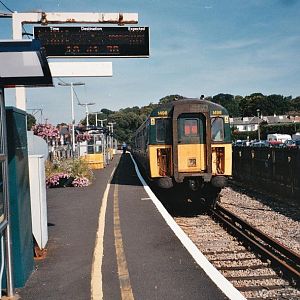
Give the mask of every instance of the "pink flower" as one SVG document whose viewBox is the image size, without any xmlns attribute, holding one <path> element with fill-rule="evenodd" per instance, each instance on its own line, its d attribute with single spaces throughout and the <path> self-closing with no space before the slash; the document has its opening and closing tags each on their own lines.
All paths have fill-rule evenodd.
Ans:
<svg viewBox="0 0 300 300">
<path fill-rule="evenodd" d="M 90 183 L 89 179 L 88 179 L 84 177 L 76 177 L 73 181 L 73 183 L 72 181 L 73 186 L 78 187 L 82 187 L 90 185 Z"/>
<path fill-rule="evenodd" d="M 57 128 L 54 126 L 50 124 L 37 124 L 32 127 L 32 132 L 33 130 L 34 134 L 39 136 L 48 141 L 58 137 L 59 136 L 59 132 Z"/>
<path fill-rule="evenodd" d="M 46 186 L 47 188 L 59 186 L 60 183 L 60 179 L 65 178 L 66 178 L 66 179 L 70 177 L 70 175 L 66 173 L 55 173 L 50 176 L 46 178 Z"/>
</svg>

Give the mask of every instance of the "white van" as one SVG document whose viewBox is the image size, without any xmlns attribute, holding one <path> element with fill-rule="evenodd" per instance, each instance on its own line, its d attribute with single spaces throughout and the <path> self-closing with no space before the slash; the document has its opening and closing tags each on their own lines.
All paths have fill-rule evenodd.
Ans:
<svg viewBox="0 0 300 300">
<path fill-rule="evenodd" d="M 287 134 L 280 134 L 274 133 L 276 134 L 269 134 L 267 135 L 267 139 L 270 145 L 274 145 L 283 144 L 285 141 L 293 139 L 291 137 L 291 135 Z"/>
<path fill-rule="evenodd" d="M 300 140 L 300 132 L 298 132 L 294 134 L 293 133 L 292 138 L 294 141 L 299 140 Z"/>
</svg>

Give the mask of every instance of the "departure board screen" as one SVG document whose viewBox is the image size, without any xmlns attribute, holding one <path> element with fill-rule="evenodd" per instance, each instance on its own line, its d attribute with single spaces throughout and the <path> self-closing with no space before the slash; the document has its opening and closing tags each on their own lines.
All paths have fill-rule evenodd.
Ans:
<svg viewBox="0 0 300 300">
<path fill-rule="evenodd" d="M 132 57 L 149 57 L 149 27 L 87 27 L 83 26 L 79 27 L 34 27 L 34 37 L 40 40 L 42 45 L 45 49 L 48 57 Z"/>
</svg>

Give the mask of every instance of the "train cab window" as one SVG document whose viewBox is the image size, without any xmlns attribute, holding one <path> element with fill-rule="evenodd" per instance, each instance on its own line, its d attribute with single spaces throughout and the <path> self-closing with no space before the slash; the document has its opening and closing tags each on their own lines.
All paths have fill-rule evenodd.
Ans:
<svg viewBox="0 0 300 300">
<path fill-rule="evenodd" d="M 198 134 L 198 120 L 196 119 L 186 119 L 184 123 L 184 135 L 187 136 L 197 136 Z"/>
<path fill-rule="evenodd" d="M 156 119 L 156 141 L 159 142 L 168 142 L 169 138 L 167 137 L 170 136 L 170 119 L 164 118 L 160 118 Z"/>
<path fill-rule="evenodd" d="M 224 119 L 220 117 L 213 117 L 215 118 L 211 118 L 211 133 L 212 141 L 223 141 L 224 139 Z"/>
<path fill-rule="evenodd" d="M 178 143 L 187 144 L 198 144 L 202 141 L 202 137 L 204 132 L 204 128 L 202 119 L 198 116 L 194 118 L 195 117 L 186 116 L 187 114 L 185 115 L 181 115 L 178 119 Z"/>
</svg>

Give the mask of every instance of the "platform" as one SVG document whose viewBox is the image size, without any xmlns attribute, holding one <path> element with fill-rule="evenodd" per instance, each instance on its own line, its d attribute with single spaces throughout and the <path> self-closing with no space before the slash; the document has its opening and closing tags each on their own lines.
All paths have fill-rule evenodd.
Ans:
<svg viewBox="0 0 300 300">
<path fill-rule="evenodd" d="M 49 232 L 48 251 L 47 256 L 44 260 L 36 261 L 36 269 L 23 289 L 17 291 L 21 299 L 74 299 L 78 300 L 99 299 L 228 299 L 225 295 L 198 265 L 167 224 L 143 187 L 136 173 L 129 153 L 121 156 L 116 155 L 110 165 L 104 169 L 95 171 L 96 179 L 91 186 L 83 188 L 73 188 L 51 189 L 47 190 Z"/>
</svg>

